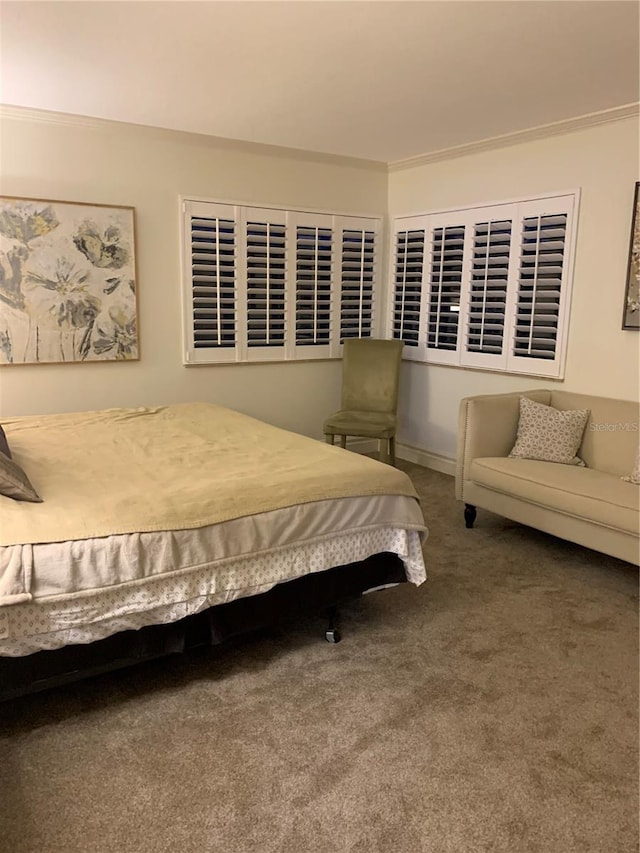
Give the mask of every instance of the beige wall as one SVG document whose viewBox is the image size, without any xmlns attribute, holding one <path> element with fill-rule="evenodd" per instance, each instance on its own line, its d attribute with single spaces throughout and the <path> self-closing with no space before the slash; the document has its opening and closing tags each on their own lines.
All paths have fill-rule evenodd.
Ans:
<svg viewBox="0 0 640 853">
<path fill-rule="evenodd" d="M 181 345 L 178 195 L 193 195 L 236 201 L 373 214 L 403 214 L 575 188 L 582 190 L 566 373 L 563 383 L 453 368 L 406 363 L 403 369 L 400 442 L 449 458 L 454 455 L 458 402 L 463 396 L 551 385 L 573 390 L 638 400 L 640 333 L 620 330 L 634 182 L 638 179 L 638 121 L 629 119 L 559 136 L 393 172 L 388 177 L 380 166 L 261 147 L 91 120 L 48 121 L 42 114 L 8 110 L 1 118 L 1 194 L 135 206 L 136 210 L 141 358 L 137 363 L 20 366 L 0 368 L 0 416 L 172 402 L 200 399 L 217 402 L 297 431 L 319 437 L 322 420 L 339 402 L 339 364 L 335 362 L 183 367 Z"/>
<path fill-rule="evenodd" d="M 629 243 L 634 186 L 639 176 L 639 139 L 637 119 L 627 119 L 571 133 L 392 172 L 389 183 L 389 206 L 391 216 L 493 201 L 499 201 L 552 191 L 581 190 L 571 316 L 564 382 L 544 380 L 448 367 L 404 363 L 400 441 L 443 456 L 454 457 L 458 404 L 463 396 L 551 386 L 573 391 L 637 400 L 639 396 L 639 332 L 621 330 L 623 298 Z"/>
<path fill-rule="evenodd" d="M 338 405 L 340 376 L 338 362 L 183 367 L 182 360 L 178 196 L 190 194 L 224 200 L 383 215 L 387 204 L 386 168 L 363 162 L 211 140 L 201 137 L 91 120 L 52 120 L 44 114 L 8 110 L 2 115 L 0 193 L 7 195 L 135 206 L 136 216 L 141 358 L 140 362 L 69 365 L 12 366 L 0 368 L 0 416 L 200 400 L 217 402 L 302 433 L 320 436 L 322 420 Z"/>
</svg>

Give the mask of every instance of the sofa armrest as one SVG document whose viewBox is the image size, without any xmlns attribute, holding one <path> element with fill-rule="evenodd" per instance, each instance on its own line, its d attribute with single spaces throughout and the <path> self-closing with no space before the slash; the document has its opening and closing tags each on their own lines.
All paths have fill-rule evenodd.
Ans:
<svg viewBox="0 0 640 853">
<path fill-rule="evenodd" d="M 521 395 L 542 403 L 549 404 L 551 392 L 545 389 L 538 389 L 533 391 L 517 392 L 495 395 L 484 395 L 468 397 L 460 401 L 456 461 L 456 499 L 464 500 L 463 485 L 468 476 L 469 469 L 474 459 L 484 457 L 507 457 L 515 442 L 519 417 L 519 402 Z"/>
</svg>

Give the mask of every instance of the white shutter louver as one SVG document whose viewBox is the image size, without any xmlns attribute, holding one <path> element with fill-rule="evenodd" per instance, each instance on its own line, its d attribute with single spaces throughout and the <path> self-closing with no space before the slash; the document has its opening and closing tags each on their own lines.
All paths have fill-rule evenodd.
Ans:
<svg viewBox="0 0 640 853">
<path fill-rule="evenodd" d="M 285 342 L 285 308 L 286 262 L 285 253 L 286 225 L 248 221 L 246 227 L 246 277 L 247 299 L 247 347 L 283 347 Z"/>
<path fill-rule="evenodd" d="M 432 348 L 453 351 L 457 350 L 461 294 L 465 230 L 465 226 L 446 226 L 433 228 L 427 327 L 427 348 Z"/>
<path fill-rule="evenodd" d="M 513 356 L 547 360 L 555 360 L 558 335 L 567 226 L 567 213 L 525 217 L 522 222 L 520 266 L 518 281 Z"/>
<path fill-rule="evenodd" d="M 481 222 L 475 225 L 471 275 L 469 290 L 468 323 L 466 347 L 469 352 L 501 354 L 503 350 L 509 274 L 509 262 L 512 224 L 510 220 Z"/>
<path fill-rule="evenodd" d="M 396 236 L 395 252 L 392 333 L 393 338 L 403 340 L 407 346 L 415 347 L 419 346 L 421 301 L 425 244 L 425 229 L 397 231 Z"/>
<path fill-rule="evenodd" d="M 375 252 L 375 232 L 357 229 L 342 229 L 341 288 L 340 317 L 340 344 L 347 338 L 371 337 L 372 323 Z"/>
<path fill-rule="evenodd" d="M 332 279 L 332 232 L 330 228 L 300 225 L 296 229 L 296 342 L 297 346 L 328 346 L 331 341 L 331 301 Z"/>
<path fill-rule="evenodd" d="M 236 265 L 236 241 L 234 221 L 215 217 L 191 216 L 191 272 L 193 319 L 193 348 L 233 348 L 236 344 L 236 296 L 235 287 Z"/>
</svg>

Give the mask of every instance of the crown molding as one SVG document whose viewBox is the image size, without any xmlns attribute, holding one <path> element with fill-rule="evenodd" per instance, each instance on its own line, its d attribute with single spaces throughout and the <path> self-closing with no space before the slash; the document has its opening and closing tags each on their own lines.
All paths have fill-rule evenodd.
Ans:
<svg viewBox="0 0 640 853">
<path fill-rule="evenodd" d="M 515 132 L 488 138 L 462 145 L 447 148 L 388 163 L 389 172 L 400 171 L 440 161 L 474 154 L 569 133 L 621 120 L 640 116 L 640 102 L 621 106 Z"/>
<path fill-rule="evenodd" d="M 0 104 L 0 120 L 19 120 L 74 127 L 80 127 L 111 132 L 127 132 L 146 135 L 150 138 L 167 139 L 209 146 L 213 148 L 314 162 L 379 171 L 395 172 L 433 163 L 569 133 L 625 119 L 638 117 L 640 113 L 640 102 L 625 105 L 515 132 L 479 140 L 474 142 L 447 148 L 388 163 L 358 158 L 232 139 L 204 134 L 73 114 L 12 105 Z"/>
<path fill-rule="evenodd" d="M 287 147 L 226 138 L 199 133 L 101 118 L 6 104 L 0 104 L 0 120 L 26 121 L 70 127 L 100 130 L 104 132 L 127 132 L 138 135 L 145 135 L 149 138 L 190 142 L 196 145 L 207 146 L 221 150 L 231 150 L 265 156 L 276 157 L 356 168 L 386 173 L 388 166 L 385 162 Z"/>
</svg>

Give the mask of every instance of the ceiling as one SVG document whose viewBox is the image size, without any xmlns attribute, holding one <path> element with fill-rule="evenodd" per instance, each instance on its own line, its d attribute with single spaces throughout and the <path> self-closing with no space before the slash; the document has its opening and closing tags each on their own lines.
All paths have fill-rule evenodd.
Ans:
<svg viewBox="0 0 640 853">
<path fill-rule="evenodd" d="M 639 101 L 639 4 L 633 0 L 390 0 L 308 0 L 241 0 L 222 2 L 115 2 L 0 2 L 1 103 L 116 120 L 327 153 L 392 162 Z"/>
</svg>

